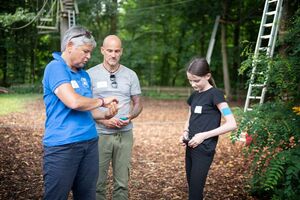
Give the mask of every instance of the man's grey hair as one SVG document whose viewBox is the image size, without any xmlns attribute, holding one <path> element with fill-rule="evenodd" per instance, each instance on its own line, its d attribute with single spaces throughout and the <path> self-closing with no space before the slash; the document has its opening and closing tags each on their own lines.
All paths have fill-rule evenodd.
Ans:
<svg viewBox="0 0 300 200">
<path fill-rule="evenodd" d="M 91 33 L 86 29 L 84 27 L 78 26 L 74 26 L 70 28 L 65 32 L 63 39 L 61 43 L 61 52 L 65 51 L 66 49 L 67 44 L 71 41 L 75 46 L 88 45 L 92 45 L 94 49 L 96 47 L 96 43 L 94 38 Z"/>
</svg>

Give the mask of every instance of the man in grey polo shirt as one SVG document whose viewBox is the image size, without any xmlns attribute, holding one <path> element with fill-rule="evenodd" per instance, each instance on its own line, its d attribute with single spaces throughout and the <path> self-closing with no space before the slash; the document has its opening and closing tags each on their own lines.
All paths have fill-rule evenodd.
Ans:
<svg viewBox="0 0 300 200">
<path fill-rule="evenodd" d="M 104 40 L 101 48 L 101 52 L 103 56 L 103 63 L 95 66 L 88 70 L 87 71 L 90 76 L 92 83 L 93 96 L 102 98 L 110 96 L 114 96 L 118 99 L 120 107 L 117 115 L 109 120 L 97 120 L 97 130 L 99 134 L 99 176 L 97 184 L 97 193 L 96 191 L 97 200 L 102 200 L 106 199 L 106 191 L 107 175 L 110 162 L 112 162 L 114 187 L 113 192 L 113 199 L 128 199 L 128 183 L 131 157 L 131 153 L 133 142 L 133 135 L 132 130 L 133 126 L 131 120 L 137 117 L 142 112 L 141 96 L 140 98 L 141 91 L 138 77 L 134 71 L 120 64 L 119 61 L 123 51 L 121 41 L 116 35 L 109 35 Z"/>
</svg>

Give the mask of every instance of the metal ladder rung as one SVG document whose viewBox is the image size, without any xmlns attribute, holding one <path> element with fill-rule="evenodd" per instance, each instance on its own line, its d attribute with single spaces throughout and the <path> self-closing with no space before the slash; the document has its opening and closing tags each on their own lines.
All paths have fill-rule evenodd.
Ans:
<svg viewBox="0 0 300 200">
<path fill-rule="evenodd" d="M 38 31 L 38 34 L 45 34 L 54 33 L 58 31 L 56 30 L 49 30 L 47 31 Z"/>
<path fill-rule="evenodd" d="M 263 39 L 268 39 L 272 36 L 270 35 L 264 35 L 260 37 Z"/>
<path fill-rule="evenodd" d="M 37 26 L 38 29 L 44 29 L 57 30 L 57 27 L 47 26 Z"/>
<path fill-rule="evenodd" d="M 40 18 L 40 21 L 47 22 L 52 22 L 54 20 L 51 18 Z"/>
<path fill-rule="evenodd" d="M 273 23 L 268 23 L 263 25 L 265 26 L 263 27 L 272 27 L 273 25 Z"/>
<path fill-rule="evenodd" d="M 249 99 L 259 99 L 259 100 L 263 98 L 260 96 L 249 96 Z"/>
<path fill-rule="evenodd" d="M 262 51 L 267 51 L 269 47 L 260 47 L 259 50 Z"/>
<path fill-rule="evenodd" d="M 270 11 L 272 12 L 267 12 L 266 15 L 270 15 L 269 16 L 277 14 L 276 13 L 276 11 Z"/>
<path fill-rule="evenodd" d="M 269 0 L 268 3 L 278 2 L 277 1 L 279 0 Z"/>
</svg>

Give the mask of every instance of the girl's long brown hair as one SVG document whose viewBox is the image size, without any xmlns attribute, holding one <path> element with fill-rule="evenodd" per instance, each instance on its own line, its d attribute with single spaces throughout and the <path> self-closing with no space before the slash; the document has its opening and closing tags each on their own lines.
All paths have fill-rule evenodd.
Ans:
<svg viewBox="0 0 300 200">
<path fill-rule="evenodd" d="M 191 60 L 187 66 L 187 70 L 186 71 L 193 75 L 200 76 L 200 77 L 203 76 L 208 75 L 206 74 L 211 73 L 209 66 L 206 59 L 204 58 L 200 58 L 196 57 Z M 210 78 L 208 81 L 213 87 L 216 87 L 215 81 L 214 80 L 212 76 L 212 74 Z"/>
</svg>

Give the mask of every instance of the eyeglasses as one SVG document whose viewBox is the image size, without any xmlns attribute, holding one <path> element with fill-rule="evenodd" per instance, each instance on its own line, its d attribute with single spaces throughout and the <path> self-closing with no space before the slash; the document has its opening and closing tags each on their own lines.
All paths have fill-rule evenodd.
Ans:
<svg viewBox="0 0 300 200">
<path fill-rule="evenodd" d="M 112 88 L 117 88 L 118 86 L 117 82 L 116 81 L 116 76 L 113 74 L 110 75 L 111 84 Z"/>
<path fill-rule="evenodd" d="M 86 31 L 84 32 L 86 33 L 79 34 L 74 36 L 69 39 L 70 40 L 75 38 L 84 36 L 88 38 L 88 39 L 92 38 L 92 32 Z"/>
</svg>

